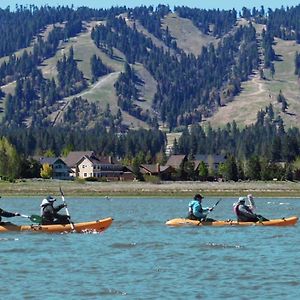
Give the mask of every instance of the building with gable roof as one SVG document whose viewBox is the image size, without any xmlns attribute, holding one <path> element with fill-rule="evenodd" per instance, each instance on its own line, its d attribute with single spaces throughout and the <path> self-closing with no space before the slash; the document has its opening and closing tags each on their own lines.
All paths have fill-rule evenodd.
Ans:
<svg viewBox="0 0 300 300">
<path fill-rule="evenodd" d="M 55 179 L 62 179 L 67 180 L 71 178 L 71 175 L 72 171 L 62 159 L 58 157 L 41 157 L 39 160 L 40 164 L 42 165 L 47 164 L 51 167 L 53 172 L 52 174 L 52 178 Z"/>
</svg>

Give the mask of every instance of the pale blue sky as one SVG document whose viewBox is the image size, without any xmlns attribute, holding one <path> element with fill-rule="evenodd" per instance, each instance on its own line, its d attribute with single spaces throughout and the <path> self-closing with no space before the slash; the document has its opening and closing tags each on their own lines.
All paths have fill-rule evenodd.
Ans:
<svg viewBox="0 0 300 300">
<path fill-rule="evenodd" d="M 123 6 L 132 7 L 144 5 L 148 6 L 151 5 L 156 6 L 159 4 L 168 4 L 172 10 L 174 6 L 182 6 L 195 7 L 207 9 L 216 8 L 225 9 L 229 9 L 234 8 L 239 11 L 244 6 L 248 8 L 253 8 L 254 6 L 259 9 L 262 4 L 266 8 L 279 8 L 283 5 L 284 6 L 295 6 L 300 4 L 300 0 L 296 1 L 290 0 L 254 0 L 250 1 L 236 0 L 210 0 L 206 1 L 196 0 L 171 0 L 167 1 L 159 0 L 133 0 L 129 1 L 113 0 L 50 0 L 52 1 L 42 0 L 33 1 L 27 0 L 21 0 L 17 1 L 11 0 L 0 0 L 0 7 L 5 8 L 10 5 L 12 9 L 15 7 L 16 3 L 20 5 L 34 4 L 38 6 L 47 4 L 51 6 L 64 5 L 70 5 L 74 4 L 75 7 L 83 6 L 87 6 L 93 8 L 108 8 L 112 6 Z"/>
</svg>

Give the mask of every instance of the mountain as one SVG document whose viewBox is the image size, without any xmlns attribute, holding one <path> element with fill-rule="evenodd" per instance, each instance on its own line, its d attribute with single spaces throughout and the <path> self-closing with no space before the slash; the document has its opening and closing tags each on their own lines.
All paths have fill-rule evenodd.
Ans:
<svg viewBox="0 0 300 300">
<path fill-rule="evenodd" d="M 142 6 L 131 9 L 124 7 L 97 10 L 84 7 L 76 9 L 65 7 L 22 7 L 14 11 L 0 10 L 2 39 L 0 44 L 0 83 L 1 87 L 0 120 L 5 127 L 55 127 L 59 126 L 85 128 L 93 128 L 97 123 L 108 127 L 115 126 L 121 131 L 125 128 L 160 128 L 172 131 L 195 123 L 210 124 L 214 127 L 223 127 L 234 119 L 239 127 L 256 122 L 257 113 L 272 104 L 275 114 L 281 117 L 286 125 L 299 127 L 300 106 L 299 91 L 300 64 L 297 59 L 300 52 L 300 29 L 298 23 L 300 15 L 300 6 L 264 11 L 263 6 L 260 10 L 244 8 L 240 13 L 234 11 L 192 9 L 187 7 L 175 7 L 173 12 L 168 6 L 160 5 L 155 8 Z"/>
</svg>

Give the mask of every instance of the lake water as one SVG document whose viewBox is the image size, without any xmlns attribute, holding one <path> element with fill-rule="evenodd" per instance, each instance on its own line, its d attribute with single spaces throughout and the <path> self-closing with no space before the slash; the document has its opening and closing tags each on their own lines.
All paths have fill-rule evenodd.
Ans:
<svg viewBox="0 0 300 300">
<path fill-rule="evenodd" d="M 74 221 L 88 221 L 112 216 L 114 221 L 111 227 L 101 234 L 60 234 L 6 233 L 0 235 L 1 257 L 1 272 L 0 297 L 4 299 L 158 299 L 300 299 L 300 234 L 299 225 L 292 227 L 226 227 L 220 228 L 202 227 L 170 228 L 164 225 L 165 221 L 172 218 L 185 216 L 189 199 L 129 198 L 96 198 L 66 199 L 70 213 Z M 277 218 L 300 214 L 300 199 L 271 199 L 261 198 L 256 200 L 259 212 L 269 218 Z M 41 198 L 10 198 L 0 200 L 0 206 L 4 209 L 29 214 L 38 214 Z M 218 219 L 235 218 L 232 209 L 233 199 L 224 198 L 209 216 Z M 202 204 L 212 206 L 219 198 L 206 197 Z M 30 223 L 27 219 L 12 218 L 18 224 Z"/>
</svg>

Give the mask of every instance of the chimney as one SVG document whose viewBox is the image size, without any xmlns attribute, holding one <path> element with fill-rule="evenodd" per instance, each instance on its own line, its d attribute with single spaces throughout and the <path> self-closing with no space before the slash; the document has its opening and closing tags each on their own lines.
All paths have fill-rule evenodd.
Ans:
<svg viewBox="0 0 300 300">
<path fill-rule="evenodd" d="M 160 171 L 160 164 L 158 163 L 156 164 L 157 168 L 157 172 L 159 175 Z"/>
</svg>

